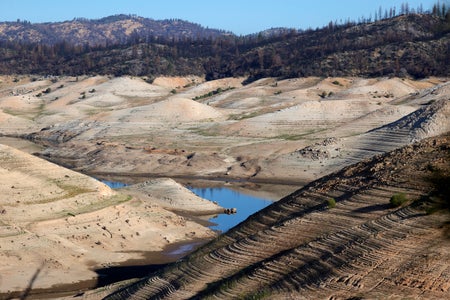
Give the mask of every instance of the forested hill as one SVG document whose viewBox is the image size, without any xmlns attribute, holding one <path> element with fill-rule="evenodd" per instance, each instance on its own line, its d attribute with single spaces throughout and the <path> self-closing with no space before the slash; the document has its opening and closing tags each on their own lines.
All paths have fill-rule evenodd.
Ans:
<svg viewBox="0 0 450 300">
<path fill-rule="evenodd" d="M 177 19 L 163 20 L 157 20 L 130 15 L 120 14 L 94 20 L 79 18 L 69 21 L 50 23 L 30 23 L 29 21 L 5 22 L 0 22 L 0 41 L 6 41 L 26 43 L 37 43 L 51 45 L 64 42 L 75 45 L 88 45 L 92 46 L 121 44 L 126 43 L 137 38 L 144 39 L 150 38 L 153 39 L 161 38 L 178 40 L 187 38 L 192 39 L 215 38 L 232 34 L 222 30 L 205 28 L 200 25 L 186 21 Z"/>
<path fill-rule="evenodd" d="M 136 30 L 131 37 L 121 42 L 94 45 L 63 41 L 52 43 L 23 42 L 14 40 L 0 42 L 0 73 L 11 74 L 70 75 L 95 74 L 128 75 L 154 77 L 160 75 L 206 75 L 207 79 L 236 76 L 249 76 L 249 81 L 264 77 L 341 76 L 411 76 L 417 78 L 429 76 L 450 76 L 450 13 L 445 15 L 423 14 L 406 14 L 374 22 L 336 24 L 332 23 L 322 29 L 301 31 L 280 29 L 266 34 L 258 34 L 240 37 L 220 31 L 214 36 L 190 35 L 169 38 L 155 35 L 139 35 Z M 81 33 L 74 29 L 73 35 Z M 112 34 L 116 31 L 107 31 Z"/>
</svg>

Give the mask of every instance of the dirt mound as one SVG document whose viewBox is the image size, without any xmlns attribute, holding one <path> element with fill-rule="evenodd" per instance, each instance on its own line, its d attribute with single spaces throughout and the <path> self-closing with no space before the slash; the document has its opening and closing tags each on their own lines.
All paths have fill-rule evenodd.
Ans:
<svg viewBox="0 0 450 300">
<path fill-rule="evenodd" d="M 219 89 L 226 90 L 231 88 L 235 88 L 242 87 L 243 78 L 223 78 L 225 79 L 220 79 L 204 82 L 200 84 L 196 85 L 191 88 L 180 93 L 181 97 L 192 99 L 196 97 L 203 98 L 207 97 L 208 93 L 216 91 Z"/>
<path fill-rule="evenodd" d="M 395 97 L 400 97 L 408 94 L 417 92 L 417 87 L 415 86 L 420 86 L 419 84 L 415 85 L 408 80 L 404 80 L 399 78 L 391 78 L 387 79 L 381 80 L 371 86 L 374 90 L 387 95 L 392 95 Z M 427 87 L 431 87 L 431 83 L 425 86 Z M 421 86 L 423 87 L 423 83 Z"/>
<path fill-rule="evenodd" d="M 420 140 L 428 137 L 442 134 L 446 132 L 450 131 L 450 100 L 446 99 L 441 99 L 414 112 L 404 117 L 399 120 L 379 129 L 382 130 L 389 130 L 394 131 L 405 130 L 409 131 L 409 134 L 412 141 Z"/>
<path fill-rule="evenodd" d="M 408 80 L 397 78 L 362 79 L 358 78 L 355 78 L 345 93 L 349 95 L 353 94 L 359 97 L 364 97 L 368 99 L 377 99 L 381 101 L 391 100 L 392 98 L 403 97 L 403 96 L 415 93 L 420 89 L 424 89 L 433 86 L 433 84 L 429 82 L 415 82 Z"/>
<path fill-rule="evenodd" d="M 193 213 L 196 215 L 204 215 L 222 213 L 225 209 L 212 202 L 199 197 L 192 192 L 170 178 L 158 178 L 138 184 L 127 187 L 123 190 L 127 190 L 130 194 L 138 196 L 141 199 L 152 199 L 151 202 L 156 203 L 169 210 L 182 211 Z"/>
<path fill-rule="evenodd" d="M 187 122 L 221 118 L 222 114 L 212 107 L 189 99 L 177 97 L 172 97 L 172 98 L 149 105 L 143 106 L 136 108 L 124 110 L 115 113 L 115 116 L 120 116 L 121 121 L 134 122 L 157 122 L 168 123 Z"/>
<path fill-rule="evenodd" d="M 301 104 L 251 118 L 246 119 L 230 125 L 226 125 L 223 130 L 228 133 L 236 132 L 240 135 L 246 135 L 255 136 L 268 135 L 274 137 L 286 135 L 298 135 L 307 134 L 319 130 L 347 122 L 367 114 L 372 111 L 376 110 L 377 106 L 375 103 L 367 103 L 367 101 L 353 100 L 330 100 L 326 101 L 308 101 Z"/>
<path fill-rule="evenodd" d="M 117 77 L 106 82 L 95 88 L 100 92 L 107 92 L 111 93 L 115 95 L 123 96 L 138 97 L 149 97 L 159 95 L 162 93 L 168 93 L 168 90 L 165 88 L 154 84 L 150 84 L 146 82 L 140 78 L 124 77 Z"/>
<path fill-rule="evenodd" d="M 110 107 L 120 105 L 125 103 L 125 99 L 122 97 L 109 93 L 102 93 L 101 95 L 97 95 L 90 97 L 86 100 L 77 102 L 79 106 L 80 105 L 96 107 Z"/>
</svg>

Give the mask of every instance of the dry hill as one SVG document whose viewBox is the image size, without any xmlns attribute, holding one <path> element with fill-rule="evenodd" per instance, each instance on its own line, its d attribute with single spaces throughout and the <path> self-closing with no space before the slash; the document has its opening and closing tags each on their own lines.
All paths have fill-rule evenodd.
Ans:
<svg viewBox="0 0 450 300">
<path fill-rule="evenodd" d="M 319 299 L 409 298 L 446 299 L 450 289 L 450 244 L 449 211 L 432 213 L 432 209 L 440 205 L 440 201 L 445 201 L 448 209 L 448 193 L 450 137 L 446 135 L 414 144 L 351 166 L 314 182 L 255 214 L 231 230 L 182 260 L 123 289 L 109 295 L 105 299 Z M 390 202 L 391 197 L 405 198 L 407 202 L 395 208 Z"/>
<path fill-rule="evenodd" d="M 194 197 L 190 191 L 173 181 L 160 179 L 157 183 L 146 183 L 146 191 L 152 191 L 152 197 L 133 193 L 134 189 L 119 193 L 93 178 L 64 168 L 7 146 L 0 145 L 0 195 L 0 261 L 0 299 L 9 299 L 26 291 L 30 283 L 33 285 L 33 293 L 48 292 L 47 296 L 56 291 L 72 291 L 80 288 L 95 287 L 99 275 L 96 270 L 106 267 L 116 265 L 132 259 L 149 263 L 162 263 L 175 260 L 177 256 L 172 257 L 157 254 L 167 247 L 177 242 L 193 241 L 200 244 L 206 240 L 214 237 L 215 233 L 198 223 L 169 211 L 174 209 L 174 205 L 163 204 L 171 199 L 189 199 L 176 207 L 176 210 L 195 210 L 196 215 L 209 215 L 223 212 L 223 209 L 209 201 Z"/>
</svg>

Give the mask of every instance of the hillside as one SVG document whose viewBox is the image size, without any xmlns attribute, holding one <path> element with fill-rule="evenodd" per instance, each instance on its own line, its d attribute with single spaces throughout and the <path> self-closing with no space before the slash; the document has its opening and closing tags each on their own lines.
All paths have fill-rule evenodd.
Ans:
<svg viewBox="0 0 450 300">
<path fill-rule="evenodd" d="M 75 77 L 0 76 L 0 143 L 23 149 L 54 163 L 98 178 L 113 176 L 126 183 L 137 183 L 121 193 L 112 191 L 93 179 L 1 145 L 0 173 L 4 198 L 0 204 L 1 217 L 0 256 L 9 258 L 0 273 L 9 275 L 2 279 L 1 299 L 10 290 L 19 296 L 43 261 L 46 265 L 34 286 L 52 293 L 52 284 L 77 282 L 84 279 L 90 287 L 94 286 L 97 274 L 89 268 L 94 262 L 95 268 L 113 266 L 131 258 L 142 258 L 142 251 L 156 251 L 147 264 L 160 263 L 164 246 L 200 238 L 211 240 L 216 234 L 186 216 L 198 213 L 202 209 L 207 213 L 224 211 L 202 201 L 171 180 L 148 180 L 152 177 L 167 177 L 192 181 L 198 178 L 217 180 L 222 184 L 265 192 L 264 183 L 271 183 L 268 191 L 279 193 L 278 199 L 312 181 L 328 175 L 275 205 L 247 224 L 232 230 L 220 243 L 233 239 L 236 243 L 214 253 L 228 261 L 226 265 L 194 260 L 195 268 L 186 272 L 182 264 L 182 274 L 192 274 L 185 289 L 172 276 L 179 276 L 176 266 L 173 275 L 166 269 L 164 280 L 175 286 L 175 300 L 190 295 L 215 293 L 213 284 L 209 290 L 196 286 L 222 279 L 233 290 L 234 275 L 251 288 L 258 284 L 250 279 L 238 277 L 256 266 L 272 266 L 279 255 L 285 266 L 283 251 L 294 251 L 312 259 L 304 268 L 320 265 L 312 254 L 324 251 L 341 254 L 326 268 L 341 275 L 330 279 L 329 290 L 333 291 L 332 284 L 350 284 L 365 276 L 364 270 L 372 270 L 371 264 L 385 266 L 379 256 L 385 253 L 395 261 L 400 261 L 401 240 L 428 259 L 431 267 L 418 274 L 424 285 L 414 288 L 407 280 L 415 280 L 415 276 L 401 277 L 402 269 L 392 269 L 398 283 L 415 293 L 420 290 L 438 298 L 449 288 L 439 282 L 448 275 L 436 257 L 446 257 L 445 242 L 438 238 L 444 221 L 439 214 L 429 216 L 413 207 L 396 211 L 386 206 L 392 194 L 404 192 L 412 201 L 434 189 L 421 176 L 448 168 L 448 137 L 431 139 L 423 144 L 411 144 L 426 138 L 447 134 L 450 129 L 450 85 L 447 78 L 430 78 L 418 80 L 403 78 L 316 77 L 285 79 L 265 78 L 243 85 L 244 78 L 226 78 L 208 81 L 193 75 L 184 77 L 160 77 L 149 83 L 140 77 L 83 76 Z M 346 255 L 338 252 L 342 239 L 357 243 L 364 249 L 372 246 L 383 251 L 370 250 L 374 258 L 367 263 L 365 253 L 355 252 L 362 262 L 347 273 Z M 287 283 L 266 285 L 269 294 L 294 292 Z M 315 248 L 309 253 L 302 241 L 328 242 L 327 236 L 338 244 Z M 369 277 L 361 281 L 360 293 L 373 295 L 363 287 L 374 283 Z M 211 269 L 199 271 L 208 276 L 197 281 L 197 262 Z M 337 203 L 335 208 L 327 210 L 324 203 L 333 196 Z M 366 232 L 366 228 L 384 238 L 380 246 L 378 239 Z M 379 269 L 375 268 L 374 277 L 390 278 Z M 420 246 L 436 242 L 429 254 Z M 292 258 L 293 269 L 301 264 L 297 257 Z M 63 289 L 77 290 L 79 285 L 68 284 Z M 406 146 L 404 150 L 383 156 L 387 152 Z M 249 258 L 235 248 L 246 247 Z M 240 241 L 234 234 L 244 237 L 247 232 L 252 236 Z M 389 284 L 386 291 L 374 288 L 374 292 L 389 293 Z M 281 279 L 270 272 L 267 278 Z M 421 268 L 411 264 L 412 273 Z M 105 198 L 96 190 L 108 192 Z M 43 251 L 49 245 L 53 245 L 52 251 Z M 381 248 L 386 243 L 394 248 Z M 268 260 L 268 265 L 256 259 Z"/>
<path fill-rule="evenodd" d="M 448 97 L 450 86 L 446 80 L 433 78 L 418 81 L 395 78 L 366 79 L 360 78 L 308 78 L 279 80 L 268 78 L 243 86 L 241 77 L 207 81 L 193 76 L 185 78 L 157 78 L 152 85 L 139 78 L 94 76 L 77 78 L 65 77 L 32 81 L 27 76 L 15 83 L 13 77 L 3 77 L 5 88 L 0 90 L 3 96 L 0 101 L 2 129 L 0 135 L 25 138 L 45 147 L 36 154 L 53 162 L 93 175 L 195 177 L 222 178 L 226 180 L 248 180 L 258 182 L 288 182 L 302 184 L 374 155 L 390 151 L 420 139 L 444 133 L 450 130 Z M 49 89 L 50 93 L 35 96 Z M 333 95 L 322 98 L 324 92 Z M 210 91 L 223 91 L 215 95 Z"/>
<path fill-rule="evenodd" d="M 109 295 L 105 299 L 295 299 L 341 299 L 390 297 L 394 299 L 407 298 L 445 299 L 450 289 L 449 212 L 430 213 L 444 201 L 448 207 L 449 152 L 450 138 L 448 134 L 420 142 L 353 165 L 311 183 L 250 217 L 245 221 L 182 260 L 123 289 Z M 404 194 L 408 202 L 399 207 L 390 205 L 391 196 Z M 92 293 L 93 298 L 107 295 L 111 290 Z"/>
<path fill-rule="evenodd" d="M 154 40 L 159 38 L 180 40 L 189 38 L 190 39 L 216 38 L 230 34 L 221 30 L 205 28 L 200 25 L 186 21 L 177 19 L 167 20 L 156 20 L 130 15 L 116 15 L 94 20 L 79 18 L 69 21 L 50 23 L 31 23 L 26 21 L 10 22 L 0 22 L 0 41 L 48 45 L 54 45 L 62 42 L 75 45 L 85 45 L 96 46 L 110 44 L 122 44 L 135 39 Z"/>
<path fill-rule="evenodd" d="M 13 148 L 0 144 L 0 192 L 2 196 L 0 200 L 0 258 L 2 262 L 0 266 L 0 299 L 11 299 L 24 294 L 34 275 L 33 292 L 62 290 L 75 290 L 79 287 L 95 287 L 99 276 L 97 270 L 113 264 L 118 265 L 128 260 L 164 263 L 178 258 L 157 254 L 165 248 L 187 240 L 197 243 L 203 239 L 209 240 L 216 235 L 213 231 L 189 219 L 175 214 L 172 210 L 194 211 L 196 215 L 209 215 L 223 212 L 223 208 L 194 194 L 171 179 L 160 179 L 146 182 L 136 187 L 131 186 L 125 191 L 115 191 L 94 178 L 69 170 Z M 168 199 L 175 204 L 170 206 L 166 203 Z"/>
<path fill-rule="evenodd" d="M 374 22 L 335 24 L 319 29 L 302 31 L 292 30 L 274 30 L 274 34 L 264 34 L 239 37 L 221 32 L 215 32 L 214 38 L 208 38 L 209 31 L 204 32 L 198 26 L 179 21 L 169 22 L 157 30 L 150 29 L 141 18 L 119 18 L 115 21 L 75 21 L 65 23 L 36 25 L 2 23 L 3 40 L 0 44 L 0 73 L 7 74 L 75 75 L 91 74 L 148 76 L 149 80 L 161 75 L 179 76 L 184 75 L 205 76 L 207 80 L 229 77 L 248 77 L 247 83 L 265 77 L 294 78 L 308 76 L 392 76 L 422 78 L 429 76 L 449 76 L 448 64 L 450 60 L 449 41 L 450 18 L 445 19 L 431 14 L 408 14 Z M 50 35 L 57 40 L 53 44 L 38 33 L 40 26 L 48 26 Z M 94 40 L 93 44 L 104 44 L 106 38 L 115 41 L 102 46 L 78 45 L 77 40 Z M 21 41 L 15 36 L 41 36 L 35 41 Z M 160 36 L 159 29 L 179 37 L 179 39 Z M 35 34 L 25 33 L 29 25 Z"/>
</svg>

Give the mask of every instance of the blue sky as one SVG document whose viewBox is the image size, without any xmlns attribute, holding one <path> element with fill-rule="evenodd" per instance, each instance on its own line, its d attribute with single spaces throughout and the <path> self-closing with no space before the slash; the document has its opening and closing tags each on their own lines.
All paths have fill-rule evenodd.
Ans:
<svg viewBox="0 0 450 300">
<path fill-rule="evenodd" d="M 417 8 L 421 3 L 424 9 L 429 9 L 438 0 L 317 0 L 313 1 L 291 0 L 228 0 L 224 1 L 214 0 L 69 0 L 0 0 L 0 21 L 16 21 L 17 19 L 30 21 L 34 23 L 41 22 L 52 22 L 68 20 L 78 17 L 96 19 L 116 14 L 133 14 L 158 20 L 176 18 L 200 24 L 206 27 L 228 30 L 240 35 L 254 33 L 274 27 L 285 27 L 303 29 L 321 27 L 331 21 L 350 20 L 357 20 L 361 17 L 373 16 L 380 6 L 384 9 L 396 6 L 398 11 L 402 3 L 408 2 L 411 8 Z"/>
</svg>

